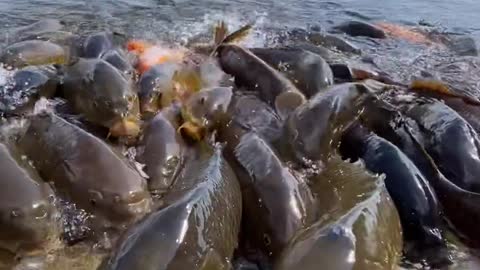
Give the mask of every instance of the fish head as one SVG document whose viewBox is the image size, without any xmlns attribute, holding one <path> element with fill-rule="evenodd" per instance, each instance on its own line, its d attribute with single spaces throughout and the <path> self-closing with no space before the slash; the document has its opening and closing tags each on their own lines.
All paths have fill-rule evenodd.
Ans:
<svg viewBox="0 0 480 270">
<path fill-rule="evenodd" d="M 214 88 L 206 89 L 193 94 L 188 100 L 185 106 L 185 110 L 191 118 L 195 118 L 197 123 L 199 123 L 206 128 L 210 129 L 217 125 L 225 119 L 227 115 L 227 111 L 232 99 L 232 87 L 216 87 Z"/>
<path fill-rule="evenodd" d="M 129 223 L 137 220 L 142 217 L 151 210 L 152 202 L 150 195 L 145 188 L 136 189 L 129 185 L 129 188 L 122 189 L 121 187 L 116 187 L 115 191 L 111 190 L 88 190 L 89 198 L 89 202 L 92 208 L 97 209 L 107 216 L 110 220 Z"/>
<path fill-rule="evenodd" d="M 46 243 L 52 240 L 57 234 L 60 228 L 57 223 L 58 215 L 55 205 L 55 197 L 53 192 L 47 183 L 40 183 L 38 189 L 25 190 L 25 194 L 18 194 L 18 200 L 11 200 L 0 208 L 0 230 L 6 234 L 0 233 L 2 236 L 0 242 L 0 246 L 8 249 L 12 251 L 19 249 L 25 249 L 27 250 L 41 247 Z"/>
</svg>

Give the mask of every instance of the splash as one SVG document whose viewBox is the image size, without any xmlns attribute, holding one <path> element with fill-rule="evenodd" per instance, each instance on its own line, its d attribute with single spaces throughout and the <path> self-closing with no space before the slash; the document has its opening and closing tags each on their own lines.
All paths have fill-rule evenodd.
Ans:
<svg viewBox="0 0 480 270">
<path fill-rule="evenodd" d="M 45 112 L 51 113 L 55 112 L 55 107 L 57 106 L 65 103 L 65 101 L 60 99 L 56 99 L 50 100 L 52 99 L 47 99 L 44 97 L 43 97 L 39 99 L 35 104 L 33 112 L 34 115 Z"/>
<path fill-rule="evenodd" d="M 265 47 L 268 40 L 268 35 L 265 29 L 269 24 L 268 13 L 264 12 L 254 12 L 250 14 L 228 13 L 216 13 L 208 13 L 204 15 L 203 20 L 199 20 L 195 22 L 178 25 L 172 30 L 178 38 L 177 37 L 178 44 L 199 43 L 213 43 L 213 31 L 212 26 L 217 24 L 220 21 L 224 21 L 231 32 L 248 24 L 255 26 L 249 35 L 238 44 L 248 47 Z"/>
<path fill-rule="evenodd" d="M 7 69 L 4 65 L 0 63 L 0 87 L 1 87 L 7 84 L 8 80 L 7 80 L 13 73 L 14 72 L 10 69 Z"/>
</svg>

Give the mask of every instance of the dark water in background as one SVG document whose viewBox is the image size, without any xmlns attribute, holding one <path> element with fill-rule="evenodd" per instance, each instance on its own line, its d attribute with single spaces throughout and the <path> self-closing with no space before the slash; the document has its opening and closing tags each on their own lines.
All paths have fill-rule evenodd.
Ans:
<svg viewBox="0 0 480 270">
<path fill-rule="evenodd" d="M 405 25 L 416 26 L 421 22 L 440 32 L 456 36 L 472 36 L 480 45 L 480 0 L 346 0 L 332 1 L 308 0 L 124 0 L 0 0 L 0 40 L 8 40 L 8 32 L 4 30 L 28 24 L 44 18 L 55 18 L 65 21 L 68 30 L 77 33 L 86 33 L 107 29 L 121 32 L 133 37 L 168 40 L 183 42 L 201 33 L 207 32 L 216 21 L 224 19 L 232 29 L 251 22 L 255 23 L 255 32 L 246 42 L 251 46 L 265 46 L 269 44 L 269 36 L 273 29 L 314 26 L 318 26 L 327 30 L 332 26 L 346 20 L 387 21 Z M 480 61 L 478 57 L 459 57 L 434 48 L 390 41 L 374 43 L 369 39 L 350 39 L 364 50 L 364 55 L 372 55 L 377 66 L 382 70 L 401 80 L 427 73 L 442 78 L 470 89 L 480 89 Z M 480 263 L 462 250 L 456 256 L 457 264 L 450 269 L 480 269 Z M 0 82 L 3 74 L 0 69 Z"/>
</svg>

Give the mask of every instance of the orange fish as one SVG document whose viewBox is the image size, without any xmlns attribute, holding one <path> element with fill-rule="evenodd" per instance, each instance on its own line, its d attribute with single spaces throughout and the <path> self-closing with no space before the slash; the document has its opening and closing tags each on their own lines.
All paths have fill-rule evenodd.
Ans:
<svg viewBox="0 0 480 270">
<path fill-rule="evenodd" d="M 141 74 L 150 69 L 154 65 L 163 63 L 168 62 L 179 62 L 183 60 L 185 53 L 183 50 L 166 48 L 158 45 L 153 45 L 143 41 L 136 40 L 132 40 L 127 43 L 127 47 L 128 51 L 132 52 L 138 55 L 137 71 Z"/>
<path fill-rule="evenodd" d="M 480 105 L 480 101 L 477 99 L 457 93 L 453 92 L 448 85 L 440 81 L 434 80 L 422 79 L 412 81 L 410 85 L 410 89 L 416 91 L 428 91 L 442 95 L 452 97 L 460 98 L 467 103 L 476 105 Z"/>
<path fill-rule="evenodd" d="M 134 53 L 139 54 L 143 53 L 146 49 L 152 46 L 152 45 L 146 42 L 138 40 L 132 40 L 127 43 L 127 50 Z"/>
<path fill-rule="evenodd" d="M 384 31 L 390 36 L 408 41 L 414 43 L 419 43 L 428 45 L 432 45 L 435 43 L 426 35 L 416 31 L 411 28 L 386 22 L 380 22 L 375 24 L 376 26 L 380 28 Z"/>
</svg>

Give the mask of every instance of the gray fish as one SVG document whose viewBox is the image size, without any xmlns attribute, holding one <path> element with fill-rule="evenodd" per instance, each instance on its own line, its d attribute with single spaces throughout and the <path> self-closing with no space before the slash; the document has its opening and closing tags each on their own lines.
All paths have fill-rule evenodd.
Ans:
<svg viewBox="0 0 480 270">
<path fill-rule="evenodd" d="M 54 193 L 47 183 L 44 183 L 35 170 L 30 166 L 26 160 L 22 160 L 21 155 L 17 150 L 2 143 L 0 145 L 0 169 L 3 175 L 0 179 L 0 183 L 2 187 L 0 191 L 0 248 L 7 250 L 15 254 L 34 249 L 43 249 L 45 245 L 59 237 L 60 231 L 57 223 L 58 213 L 54 205 L 55 199 Z"/>
<path fill-rule="evenodd" d="M 145 180 L 139 175 L 135 169 L 101 140 L 57 116 L 50 113 L 43 112 L 31 117 L 29 126 L 26 132 L 20 139 L 18 145 L 34 163 L 44 180 L 53 182 L 57 190 L 77 204 L 91 213 L 105 219 L 107 223 L 121 224 L 133 222 L 149 212 L 151 204 L 151 199 L 148 192 Z"/>
<path fill-rule="evenodd" d="M 197 149 L 191 155 L 181 175 L 165 198 L 167 207 L 153 213 L 136 226 L 127 231 L 111 258 L 105 262 L 102 269 L 130 270 L 137 269 L 147 270 L 174 269 L 230 269 L 230 261 L 237 243 L 242 208 L 240 190 L 235 175 L 232 170 L 223 158 L 221 147 L 217 146 L 212 150 L 202 151 Z"/>
</svg>

